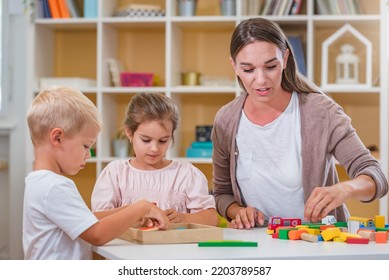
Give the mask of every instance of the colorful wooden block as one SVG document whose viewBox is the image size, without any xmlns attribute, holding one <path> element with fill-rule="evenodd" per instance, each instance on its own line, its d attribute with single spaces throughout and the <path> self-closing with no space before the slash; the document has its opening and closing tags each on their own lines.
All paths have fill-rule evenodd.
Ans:
<svg viewBox="0 0 389 280">
<path fill-rule="evenodd" d="M 324 241 L 329 241 L 336 237 L 339 237 L 341 233 L 340 229 L 335 227 L 331 227 L 326 229 L 321 232 L 321 236 L 323 237 Z"/>
<path fill-rule="evenodd" d="M 360 235 L 355 233 L 351 233 L 341 232 L 339 237 L 343 239 L 345 241 L 349 238 L 361 238 L 361 236 Z"/>
<path fill-rule="evenodd" d="M 321 229 L 309 228 L 307 230 L 309 234 L 318 235 L 320 235 L 321 231 L 319 230 Z"/>
<path fill-rule="evenodd" d="M 375 215 L 374 219 L 374 223 L 376 228 L 384 228 L 385 226 L 385 217 L 381 215 Z"/>
<path fill-rule="evenodd" d="M 376 243 L 387 243 L 388 236 L 387 232 L 379 231 L 381 232 L 376 232 L 375 235 L 375 239 Z"/>
<path fill-rule="evenodd" d="M 300 236 L 300 237 L 302 240 L 314 243 L 317 243 L 319 240 L 317 235 L 315 235 L 307 233 L 302 233 Z"/>
<path fill-rule="evenodd" d="M 346 242 L 348 243 L 346 244 L 367 244 L 369 243 L 369 239 L 367 238 L 363 238 L 359 237 L 361 238 L 349 237 L 351 238 L 347 238 Z"/>
<path fill-rule="evenodd" d="M 301 234 L 303 233 L 307 233 L 307 230 L 303 229 L 297 229 L 293 230 L 290 230 L 288 233 L 288 238 L 291 240 L 300 240 L 301 238 Z"/>
</svg>

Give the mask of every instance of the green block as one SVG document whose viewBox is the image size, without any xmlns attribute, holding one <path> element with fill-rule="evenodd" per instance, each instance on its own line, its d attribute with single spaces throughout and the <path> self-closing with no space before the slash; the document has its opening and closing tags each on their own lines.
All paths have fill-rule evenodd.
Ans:
<svg viewBox="0 0 389 280">
<path fill-rule="evenodd" d="M 388 231 L 388 228 L 376 228 L 376 232 L 382 231 L 386 232 L 384 231 Z"/>
<path fill-rule="evenodd" d="M 347 222 L 338 222 L 334 223 L 334 226 L 337 227 L 347 227 Z"/>
<path fill-rule="evenodd" d="M 278 238 L 281 239 L 285 239 L 285 240 L 289 239 L 288 234 L 290 230 L 293 230 L 291 229 L 279 229 L 278 234 L 279 232 Z"/>
<path fill-rule="evenodd" d="M 320 223 L 305 223 L 302 225 L 306 225 L 310 228 L 316 229 L 320 229 L 321 226 L 326 224 Z"/>
</svg>

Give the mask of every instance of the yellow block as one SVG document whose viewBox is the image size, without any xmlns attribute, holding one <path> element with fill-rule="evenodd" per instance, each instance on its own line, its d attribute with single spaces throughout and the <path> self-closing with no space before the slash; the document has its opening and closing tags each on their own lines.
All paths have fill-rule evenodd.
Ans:
<svg viewBox="0 0 389 280">
<path fill-rule="evenodd" d="M 351 233 L 341 232 L 340 234 L 340 238 L 345 241 L 346 241 L 348 237 L 357 238 L 361 238 L 361 236 L 357 234 Z"/>
<path fill-rule="evenodd" d="M 338 237 L 335 237 L 333 240 L 333 242 L 345 242 L 342 238 Z"/>
<path fill-rule="evenodd" d="M 305 229 L 310 227 L 307 225 L 296 225 L 295 227 L 298 229 Z"/>
<path fill-rule="evenodd" d="M 374 219 L 375 227 L 378 228 L 384 228 L 385 226 L 385 217 L 381 215 L 375 215 Z"/>
<path fill-rule="evenodd" d="M 307 230 L 309 234 L 316 235 L 320 235 L 320 229 L 308 228 Z"/>
<path fill-rule="evenodd" d="M 340 236 L 341 232 L 340 229 L 335 227 L 336 228 L 328 228 L 322 231 L 321 234 L 323 238 L 324 241 L 329 241 L 335 238 Z"/>
</svg>

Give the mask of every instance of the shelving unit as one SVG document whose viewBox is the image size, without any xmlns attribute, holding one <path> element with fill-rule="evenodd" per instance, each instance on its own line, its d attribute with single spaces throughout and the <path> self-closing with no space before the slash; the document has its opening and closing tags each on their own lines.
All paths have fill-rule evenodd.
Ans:
<svg viewBox="0 0 389 280">
<path fill-rule="evenodd" d="M 165 17 L 154 17 L 133 18 L 112 16 L 117 7 L 124 4 L 140 2 L 135 0 L 98 0 L 98 18 L 42 19 L 38 17 L 32 25 L 34 42 L 33 54 L 35 59 L 31 70 L 35 89 L 32 95 L 39 91 L 38 82 L 41 77 L 80 77 L 96 79 L 98 85 L 94 88 L 80 88 L 97 106 L 103 118 L 103 129 L 96 143 L 97 156 L 91 159 L 88 167 L 73 178 L 82 187 L 81 191 L 85 200 L 89 203 L 90 192 L 93 187 L 96 177 L 107 164 L 113 160 L 111 144 L 113 136 L 121 124 L 127 104 L 134 94 L 144 91 L 161 92 L 174 99 L 180 108 L 181 116 L 180 125 L 175 136 L 176 141 L 167 156 L 174 159 L 181 158 L 192 162 L 207 174 L 211 186 L 212 167 L 211 159 L 195 158 L 185 158 L 185 150 L 195 139 L 195 125 L 213 124 L 213 119 L 219 108 L 240 94 L 238 82 L 233 86 L 181 86 L 181 73 L 188 71 L 200 72 L 203 76 L 222 77 L 234 80 L 234 74 L 229 61 L 229 42 L 233 30 L 238 23 L 253 16 L 242 14 L 242 7 L 246 0 L 236 0 L 236 16 L 220 16 L 219 0 L 198 1 L 196 16 L 178 16 L 176 0 L 150 0 L 141 2 L 147 4 L 159 4 L 165 11 Z M 316 15 L 316 0 L 303 0 L 300 13 L 296 15 L 284 16 L 266 16 L 278 23 L 288 35 L 301 35 L 305 51 L 307 66 L 307 76 L 320 86 L 321 42 L 346 23 L 350 23 L 366 36 L 373 44 L 373 79 L 388 76 L 388 70 L 384 62 L 386 42 L 384 28 L 384 18 L 385 0 L 369 1 L 369 5 L 364 5 L 365 14 L 356 15 Z M 380 154 L 379 158 L 386 174 L 388 170 L 388 85 L 385 79 L 379 79 L 378 83 L 371 88 L 350 92 L 346 90 L 331 89 L 330 93 L 353 119 L 353 123 L 365 145 L 374 145 L 379 147 Z M 159 78 L 159 83 L 153 88 L 112 87 L 107 62 L 108 58 L 115 58 L 123 63 L 126 69 L 136 72 L 154 72 Z M 387 197 L 376 209 L 388 216 Z"/>
</svg>

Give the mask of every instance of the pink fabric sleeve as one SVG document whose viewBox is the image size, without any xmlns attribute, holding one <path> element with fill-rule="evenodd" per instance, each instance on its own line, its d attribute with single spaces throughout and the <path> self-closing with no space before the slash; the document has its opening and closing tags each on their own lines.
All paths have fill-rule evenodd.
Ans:
<svg viewBox="0 0 389 280">
<path fill-rule="evenodd" d="M 204 174 L 197 168 L 191 164 L 191 169 L 189 174 L 185 174 L 188 176 L 188 184 L 186 189 L 186 193 L 187 197 L 186 205 L 190 212 L 193 213 L 212 208 L 215 208 L 215 201 L 213 195 L 209 195 L 208 182 Z"/>
<path fill-rule="evenodd" d="M 122 206 L 120 201 L 122 201 L 119 189 L 118 176 L 118 172 L 117 168 L 118 166 L 115 161 L 107 165 L 102 171 L 98 177 L 93 190 L 91 198 L 91 203 L 92 211 L 98 211 L 107 210 L 115 208 Z"/>
</svg>

